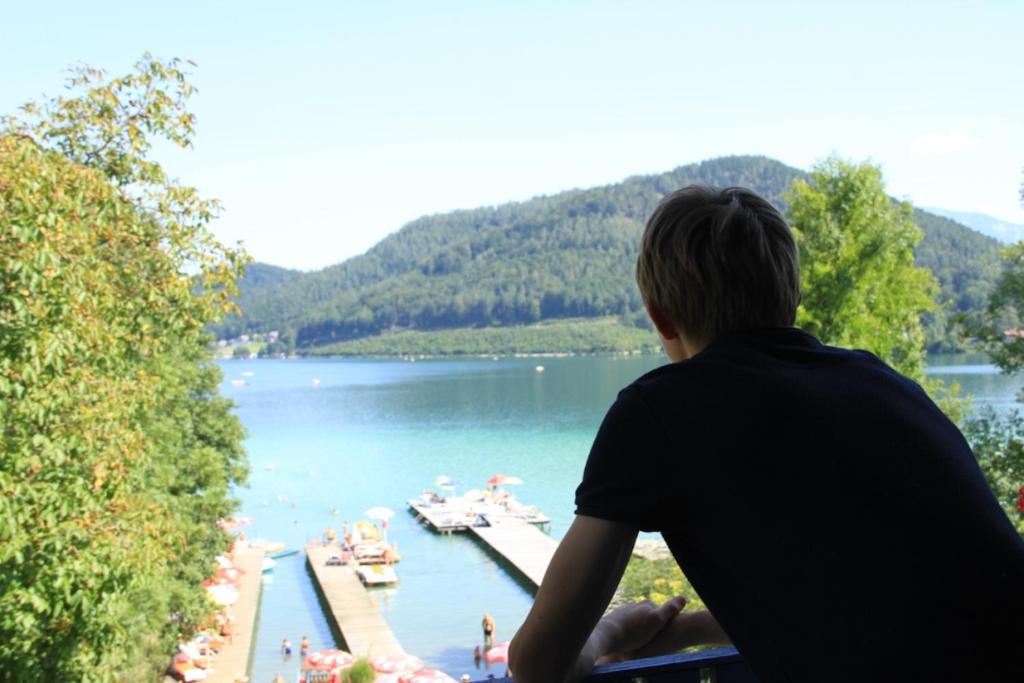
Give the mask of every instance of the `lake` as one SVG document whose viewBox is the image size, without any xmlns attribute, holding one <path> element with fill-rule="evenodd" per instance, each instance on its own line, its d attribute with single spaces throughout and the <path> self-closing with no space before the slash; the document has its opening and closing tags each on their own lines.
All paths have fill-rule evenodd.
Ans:
<svg viewBox="0 0 1024 683">
<path fill-rule="evenodd" d="M 619 389 L 664 361 L 658 356 L 620 357 L 588 357 L 404 361 L 339 359 L 222 361 L 223 394 L 233 399 L 249 435 L 246 442 L 251 468 L 249 487 L 237 490 L 243 514 L 256 520 L 246 536 L 270 539 L 300 550 L 309 538 L 319 538 L 328 525 L 340 532 L 342 522 L 363 519 L 363 510 L 382 505 L 397 512 L 387 532 L 402 554 L 397 588 L 374 590 L 384 615 L 405 649 L 456 678 L 467 672 L 476 679 L 486 672 L 475 669 L 471 651 L 481 640 L 480 621 L 485 610 L 495 616 L 498 641 L 510 639 L 529 608 L 532 595 L 474 541 L 463 535 L 439 536 L 422 527 L 408 511 L 405 501 L 429 487 L 442 474 L 461 482 L 460 488 L 482 488 L 487 478 L 496 473 L 514 474 L 525 481 L 513 491 L 522 502 L 537 505 L 551 517 L 551 535 L 561 538 L 572 519 L 574 490 L 596 429 Z M 280 560 L 263 592 L 253 666 L 253 683 L 269 682 L 276 673 L 295 681 L 299 658 L 283 659 L 279 651 L 284 637 L 296 644 L 306 634 L 315 648 L 335 645 L 300 554 Z M 928 371 L 974 397 L 974 406 L 992 405 L 999 411 L 1011 410 L 1024 380 L 1002 376 L 979 355 L 931 356 Z"/>
</svg>

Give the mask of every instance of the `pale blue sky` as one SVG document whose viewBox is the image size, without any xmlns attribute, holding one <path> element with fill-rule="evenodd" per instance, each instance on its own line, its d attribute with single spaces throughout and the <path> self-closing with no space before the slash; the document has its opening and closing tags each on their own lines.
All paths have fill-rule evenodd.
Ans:
<svg viewBox="0 0 1024 683">
<path fill-rule="evenodd" d="M 0 112 L 61 87 L 64 66 L 79 60 L 121 74 L 144 52 L 194 59 L 198 132 L 193 151 L 160 150 L 160 158 L 176 177 L 225 202 L 226 212 L 213 228 L 224 241 L 241 240 L 257 260 L 300 268 L 321 267 L 361 252 L 406 222 L 423 214 L 497 203 L 611 182 L 725 154 L 762 153 L 803 168 L 833 151 L 855 160 L 870 159 L 882 165 L 892 193 L 922 205 L 985 213 L 1024 224 L 1018 196 L 1024 162 L 1024 2 L 555 2 L 250 2 L 23 2 L 5 8 L 0 30 Z"/>
</svg>

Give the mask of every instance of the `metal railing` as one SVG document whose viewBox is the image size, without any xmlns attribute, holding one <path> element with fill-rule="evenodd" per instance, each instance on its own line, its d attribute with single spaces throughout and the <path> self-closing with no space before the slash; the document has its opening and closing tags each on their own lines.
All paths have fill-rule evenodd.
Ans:
<svg viewBox="0 0 1024 683">
<path fill-rule="evenodd" d="M 587 683 L 758 683 L 758 680 L 737 651 L 732 648 L 718 648 L 695 653 L 670 655 L 599 666 L 586 681 Z M 496 680 L 512 683 L 511 677 Z"/>
</svg>

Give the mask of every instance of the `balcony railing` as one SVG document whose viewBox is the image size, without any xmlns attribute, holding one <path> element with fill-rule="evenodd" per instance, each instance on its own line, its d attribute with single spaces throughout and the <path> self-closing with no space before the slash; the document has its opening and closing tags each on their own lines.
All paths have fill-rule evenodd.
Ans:
<svg viewBox="0 0 1024 683">
<path fill-rule="evenodd" d="M 585 683 L 758 683 L 758 679 L 746 664 L 739 653 L 734 648 L 720 648 L 689 654 L 669 655 L 596 667 Z M 497 679 L 510 683 L 512 679 Z"/>
</svg>

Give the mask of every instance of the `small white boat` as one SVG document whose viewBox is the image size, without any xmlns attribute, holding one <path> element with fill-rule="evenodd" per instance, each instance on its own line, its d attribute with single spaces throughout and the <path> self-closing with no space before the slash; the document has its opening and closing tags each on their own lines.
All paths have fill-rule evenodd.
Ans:
<svg viewBox="0 0 1024 683">
<path fill-rule="evenodd" d="M 267 573 L 273 571 L 274 567 L 276 567 L 277 562 L 271 558 L 265 557 L 262 564 L 262 572 Z"/>
<path fill-rule="evenodd" d="M 241 375 L 245 377 L 249 377 L 254 376 L 255 373 L 251 371 L 246 371 L 241 373 Z"/>
<path fill-rule="evenodd" d="M 542 365 L 538 365 L 535 367 L 535 371 L 539 373 L 543 373 L 545 371 L 545 367 Z"/>
<path fill-rule="evenodd" d="M 231 382 L 233 386 L 240 387 L 242 387 L 246 385 L 245 381 L 241 379 L 233 379 Z"/>
</svg>

